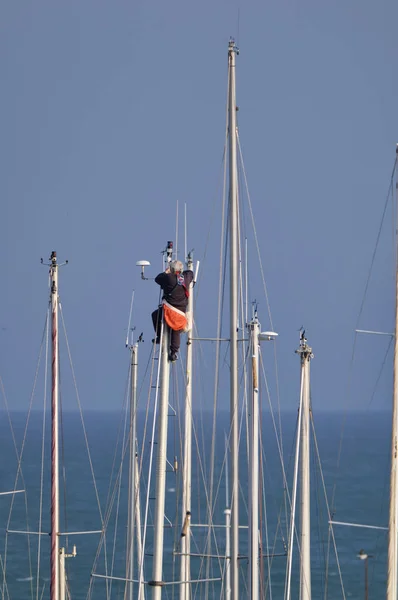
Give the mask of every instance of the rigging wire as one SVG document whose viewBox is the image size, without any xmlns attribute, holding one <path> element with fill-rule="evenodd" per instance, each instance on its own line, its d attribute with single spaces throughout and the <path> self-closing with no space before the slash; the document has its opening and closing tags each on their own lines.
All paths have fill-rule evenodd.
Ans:
<svg viewBox="0 0 398 600">
<path fill-rule="evenodd" d="M 376 565 L 380 556 L 383 556 L 385 547 L 386 533 L 379 529 L 380 530 L 376 530 L 376 536 L 375 551 L 373 551 L 372 570 L 371 576 L 373 579 L 374 576 Z M 386 465 L 384 477 L 382 498 L 386 500 L 388 505 L 389 493 L 388 495 L 389 488 L 389 484 L 390 476 L 388 462 Z M 385 517 L 384 505 L 383 501 L 380 505 L 379 516 L 379 522 L 381 522 Z M 390 440 L 387 440 L 387 448 L 386 454 L 388 454 L 390 450 Z"/>
<path fill-rule="evenodd" d="M 202 266 L 206 265 L 207 256 L 209 251 L 210 243 L 210 236 L 213 224 L 215 220 L 216 210 L 218 206 L 218 202 L 217 200 L 219 193 L 219 187 L 222 186 L 221 190 L 223 194 L 225 190 L 226 164 L 225 162 L 226 150 L 226 144 L 224 147 L 221 159 L 220 170 L 220 180 L 216 186 L 216 192 L 212 198 L 212 202 L 213 210 L 210 219 L 210 224 L 207 233 L 206 240 L 204 244 L 204 248 L 202 262 Z M 198 298 L 200 294 L 202 278 L 203 268 L 201 268 L 199 274 L 198 280 L 195 285 L 195 297 Z"/>
<path fill-rule="evenodd" d="M 284 465 L 283 457 L 281 451 L 281 446 L 276 422 L 270 394 L 261 353 L 261 350 L 259 354 L 261 367 L 266 389 L 269 408 L 276 441 L 282 473 L 285 494 L 291 513 L 292 511 L 292 500 L 290 496 L 289 491 L 286 473 L 286 469 Z M 276 538 L 279 527 L 282 529 L 281 524 L 281 510 L 278 517 L 278 525 L 274 541 L 274 547 L 273 551 L 275 551 Z M 282 531 L 282 536 L 283 544 L 285 548 L 289 547 L 286 542 Z M 296 425 L 296 436 L 298 431 L 298 418 L 297 416 Z M 298 540 L 296 528 L 294 526 L 294 532 L 297 540 Z M 262 451 L 264 455 L 264 449 L 262 446 Z"/>
<path fill-rule="evenodd" d="M 89 445 L 86 427 L 81 404 L 73 362 L 64 318 L 62 305 L 59 300 L 59 310 L 68 358 L 77 402 L 84 440 L 93 484 L 96 501 L 101 523 L 101 529 L 104 530 L 104 520 L 100 502 L 98 489 Z M 107 568 L 107 564 L 106 545 L 104 548 L 104 560 Z M 108 587 L 108 581 L 107 583 L 107 589 Z M 108 598 L 108 591 L 107 596 Z"/>
<path fill-rule="evenodd" d="M 289 492 L 288 483 L 281 447 L 281 443 L 278 429 L 277 424 L 275 420 L 274 410 L 272 405 L 268 382 L 266 375 L 263 361 L 262 357 L 261 348 L 259 354 L 261 368 L 266 390 L 269 409 L 277 447 L 282 473 L 284 489 L 285 489 L 290 510 L 292 506 Z"/>
<path fill-rule="evenodd" d="M 334 519 L 335 507 L 335 503 L 337 484 L 337 479 L 340 467 L 342 453 L 344 433 L 348 408 L 348 402 L 351 392 L 353 373 L 353 368 L 356 351 L 357 339 L 358 333 L 355 331 L 349 367 L 345 395 L 344 393 L 345 400 L 344 404 L 345 408 L 343 416 L 339 444 L 337 453 L 335 473 L 331 502 L 331 519 Z M 356 321 L 355 330 L 359 329 L 360 320 L 362 315 L 365 304 L 376 257 L 379 244 L 390 197 L 393 199 L 393 187 L 395 171 L 397 166 L 397 155 L 394 162 L 383 210 L 377 233 L 374 247 L 364 289 L 360 307 Z M 328 552 L 328 556 L 326 568 L 326 577 L 328 576 L 329 560 L 329 549 L 330 539 L 329 537 Z M 327 587 L 326 585 L 324 600 L 327 600 Z"/>
<path fill-rule="evenodd" d="M 294 463 L 294 471 L 292 497 L 291 513 L 290 518 L 290 526 L 288 548 L 288 556 L 286 572 L 285 587 L 285 600 L 290 600 L 291 596 L 292 561 L 293 555 L 293 549 L 294 535 L 296 532 L 295 518 L 297 494 L 298 478 L 298 473 L 299 469 L 298 467 L 300 448 L 300 435 L 303 410 L 304 380 L 305 379 L 301 378 L 300 387 L 300 401 L 297 419 L 298 422 L 297 427 L 297 436 Z M 297 540 L 298 551 L 300 552 L 299 542 Z"/>
<path fill-rule="evenodd" d="M 193 430 L 193 436 L 197 452 L 196 457 L 197 458 L 196 465 L 198 469 L 198 475 L 197 480 L 202 480 L 206 506 L 206 511 L 210 512 L 211 516 L 207 527 L 213 536 L 219 563 L 220 573 L 222 570 L 221 559 L 224 557 L 220 555 L 217 538 L 215 532 L 213 520 L 215 500 L 211 505 L 209 499 L 209 483 L 206 474 L 205 464 L 202 459 L 207 453 L 200 448 L 200 439 L 199 437 L 195 419 L 194 419 L 192 424 Z M 202 559 L 199 568 L 199 579 L 195 584 L 195 590 L 192 597 L 196 596 L 199 587 L 203 582 L 200 581 L 207 559 L 206 555 L 201 554 Z M 201 411 L 200 416 L 201 436 L 202 442 L 204 441 L 203 418 L 203 414 Z M 201 522 L 200 515 L 200 498 L 198 498 L 198 521 Z M 203 380 L 200 381 L 203 385 Z"/>
<path fill-rule="evenodd" d="M 247 344 L 247 348 L 244 335 L 247 328 L 247 319 L 245 319 L 244 291 L 243 287 L 244 281 L 242 265 L 242 257 L 241 232 L 241 218 L 238 214 L 238 249 L 239 271 L 239 283 L 240 303 L 240 307 L 238 307 L 238 314 L 241 313 L 241 318 L 242 328 L 241 326 L 243 340 L 241 345 L 242 351 L 243 377 L 243 407 L 242 409 L 246 417 L 245 421 L 246 429 L 246 445 L 247 463 L 249 468 L 249 416 L 248 405 L 247 380 L 248 382 L 247 373 L 247 368 L 246 363 L 250 345 L 250 340 Z"/>
<path fill-rule="evenodd" d="M 131 329 L 131 323 L 133 306 L 135 294 L 135 290 L 133 290 L 131 300 L 129 314 L 127 330 L 126 339 L 126 347 L 128 347 L 130 342 L 129 338 Z"/>
<path fill-rule="evenodd" d="M 266 284 L 264 271 L 261 258 L 261 254 L 260 249 L 252 206 L 250 194 L 249 192 L 247 178 L 243 159 L 238 130 L 236 133 L 237 138 L 237 142 L 241 164 L 243 174 L 250 213 L 257 252 L 264 291 L 265 296 L 267 305 L 268 315 L 270 323 L 272 329 L 274 329 L 270 305 L 269 301 L 268 292 Z"/>
<path fill-rule="evenodd" d="M 201 458 L 207 456 L 205 441 L 206 437 L 204 427 L 205 415 L 203 411 L 203 403 L 199 403 L 199 420 L 200 434 L 193 414 L 192 428 L 196 451 L 196 459 L 195 464 L 197 471 L 196 480 L 202 482 L 205 496 L 205 510 L 206 514 L 213 509 L 209 499 L 209 481 L 207 471 L 207 464 Z M 192 595 L 195 599 L 201 585 L 200 579 L 203 575 L 203 570 L 207 564 L 207 559 L 203 551 L 201 555 L 201 560 L 199 568 L 199 579 L 195 584 L 195 590 Z M 206 371 L 205 357 L 203 353 L 202 345 L 199 341 L 194 343 L 199 345 L 199 358 L 196 352 L 194 356 L 195 364 L 193 373 L 201 371 L 198 365 L 200 359 Z M 197 519 L 202 524 L 200 486 L 197 486 Z M 203 378 L 199 378 L 199 383 L 202 388 L 202 396 L 206 397 Z M 215 532 L 211 522 L 206 525 L 211 529 L 217 545 L 217 540 L 215 536 Z M 195 322 L 194 325 L 196 337 L 200 337 Z M 195 539 L 196 547 L 199 553 L 198 544 Z M 207 547 L 205 541 L 205 550 Z M 202 445 L 200 448 L 200 442 Z"/>
<path fill-rule="evenodd" d="M 262 280 L 267 306 L 269 320 L 272 330 L 274 330 L 274 328 L 268 294 L 263 266 L 261 258 L 260 248 L 258 238 L 249 190 L 248 183 L 239 136 L 239 130 L 237 130 L 237 142 L 239 153 L 241 167 L 245 184 L 246 193 L 248 202 L 254 236 L 257 252 Z M 277 345 L 274 343 L 274 360 L 276 393 L 278 412 L 278 423 L 282 456 L 283 460 L 283 441 L 282 428 L 281 411 L 280 398 L 279 375 L 277 352 Z M 287 504 L 285 501 L 285 522 L 288 523 L 288 511 Z"/>
<path fill-rule="evenodd" d="M 59 302 L 59 309 L 65 340 L 66 347 L 73 381 L 74 383 L 75 392 L 79 410 L 79 414 L 81 421 L 83 432 L 89 463 L 91 475 L 92 477 L 97 504 L 102 526 L 103 524 L 103 515 L 100 502 L 98 489 L 95 476 L 92 458 L 91 455 L 86 428 L 78 389 L 76 377 L 69 344 L 61 302 Z"/>
<path fill-rule="evenodd" d="M 124 459 L 128 448 L 127 442 L 124 447 L 121 444 L 121 458 L 119 468 L 117 473 L 115 476 L 115 481 L 112 488 L 111 484 L 108 490 L 108 495 L 105 506 L 106 506 L 103 532 L 97 550 L 93 565 L 92 572 L 95 573 L 101 550 L 105 540 L 105 535 L 111 515 L 122 473 L 121 472 Z M 121 416 L 118 431 L 111 473 L 110 481 L 112 481 L 115 471 L 115 467 L 120 435 L 121 428 L 123 424 L 123 416 Z M 142 391 L 145 379 L 150 365 L 155 363 L 154 362 L 151 354 L 147 362 L 143 382 L 142 381 L 139 396 Z M 129 376 L 126 383 L 126 387 L 124 395 L 124 402 L 127 402 L 127 398 L 129 381 Z M 93 585 L 93 578 L 91 578 L 89 591 L 87 597 L 91 597 L 91 592 Z M 142 458 L 141 461 L 141 466 L 139 469 L 139 478 L 143 478 L 142 469 Z M 146 426 L 148 415 L 148 405 L 145 422 L 145 428 Z M 124 415 L 125 409 L 125 403 L 122 410 Z M 144 440 L 143 445 L 145 442 L 145 429 L 144 434 Z M 130 372 L 130 363 L 129 365 L 129 374 Z M 135 414 L 133 418 L 137 418 Z M 137 404 L 137 411 L 138 409 L 138 402 Z"/>
<path fill-rule="evenodd" d="M 3 574 L 4 579 L 6 575 L 4 567 L 2 555 L 0 553 L 0 564 L 1 570 Z M 8 587 L 6 583 L 6 591 L 8 600 L 10 598 L 9 593 Z M 4 595 L 2 595 L 2 600 L 4 599 Z"/>
<path fill-rule="evenodd" d="M 41 535 L 42 529 L 43 498 L 44 486 L 44 473 L 45 451 L 45 439 L 46 417 L 46 409 L 48 373 L 48 359 L 49 337 L 50 307 L 48 309 L 46 323 L 46 337 L 45 360 L 44 390 L 43 395 L 43 407 L 42 430 L 41 468 L 40 479 L 39 519 L 38 530 Z M 40 564 L 41 552 L 41 542 L 42 536 L 40 535 L 38 537 L 37 564 L 36 597 L 37 600 L 39 599 Z"/>
<path fill-rule="evenodd" d="M 177 481 L 179 481 L 180 461 L 178 461 L 177 450 L 177 427 L 179 428 L 180 436 L 179 435 L 180 445 L 179 449 L 181 457 L 182 453 L 181 440 L 182 440 L 181 431 L 182 431 L 181 422 L 180 401 L 178 383 L 178 376 L 177 369 L 171 369 L 172 388 L 173 392 L 171 401 L 169 397 L 169 407 L 173 412 L 168 414 L 168 419 L 175 416 L 176 420 L 173 424 L 173 462 L 167 459 L 167 450 L 166 453 L 166 460 L 175 476 L 174 490 L 176 493 L 177 485 Z M 165 504 L 165 517 L 170 523 L 174 532 L 172 559 L 172 581 L 176 581 L 176 556 L 175 552 L 176 544 L 176 539 L 178 534 L 179 520 L 180 517 L 179 512 L 178 496 L 175 492 L 175 510 L 174 517 L 172 520 L 167 517 Z M 171 586 L 171 591 L 172 597 L 174 600 L 175 590 L 175 586 Z M 175 462 L 176 460 L 178 464 L 178 467 Z M 168 593 L 166 589 L 166 596 Z"/>
<path fill-rule="evenodd" d="M 14 483 L 14 491 L 16 491 L 19 479 L 21 477 L 24 489 L 26 490 L 22 469 L 22 460 L 25 447 L 28 428 L 30 418 L 34 399 L 44 343 L 47 326 L 47 312 L 37 361 L 32 389 L 30 397 L 26 422 L 20 451 L 18 451 L 14 435 L 13 434 L 14 444 L 18 459 L 17 471 Z M 4 590 L 6 586 L 5 578 L 7 559 L 8 539 L 11 519 L 15 498 L 15 494 L 13 494 L 11 498 L 10 508 L 6 528 L 4 559 L 4 572 L 2 588 L 2 594 L 4 598 Z M 28 525 L 28 517 L 27 494 L 25 491 L 25 508 Z M 27 537 L 28 543 L 29 563 L 30 561 L 30 535 L 28 532 Z M 32 596 L 33 598 L 33 590 L 31 590 Z M 26 530 L 29 531 L 29 525 Z"/>
<path fill-rule="evenodd" d="M 111 576 L 113 576 L 116 556 L 116 546 L 118 529 L 120 506 L 121 487 L 122 483 L 124 462 L 124 455 L 120 467 L 120 475 L 117 488 L 115 520 L 112 553 L 110 571 Z M 127 435 L 128 407 L 127 394 L 125 396 L 126 400 L 124 410 L 124 422 L 122 442 L 121 447 L 125 449 L 128 445 L 126 441 Z M 130 548 L 126 548 L 126 566 L 129 559 Z M 109 595 L 111 596 L 113 581 L 112 578 L 109 582 Z M 131 369 L 129 369 L 128 385 L 129 385 L 131 376 Z"/>
<path fill-rule="evenodd" d="M 385 353 L 377 378 L 372 392 L 371 397 L 368 404 L 368 408 L 369 408 L 373 401 L 383 372 L 385 366 L 387 361 L 388 355 L 390 351 L 394 337 L 392 336 L 391 335 L 388 346 Z"/>
<path fill-rule="evenodd" d="M 59 356 L 58 357 L 58 363 L 57 367 L 59 375 L 59 403 L 60 425 L 61 449 L 61 455 L 60 460 L 62 467 L 63 492 L 64 504 L 64 526 L 63 531 L 68 532 L 67 507 L 66 482 L 65 443 L 64 442 L 63 408 L 62 403 L 62 381 L 61 366 Z M 68 561 L 65 561 L 64 568 L 66 571 L 66 590 L 68 590 L 69 568 Z M 69 538 L 67 535 L 65 538 L 65 547 L 68 551 Z"/>
<path fill-rule="evenodd" d="M 260 549 L 261 553 L 260 558 L 260 564 L 263 565 L 263 556 L 264 546 L 262 542 L 263 538 L 261 534 L 263 527 L 263 521 L 265 526 L 265 539 L 267 551 L 267 569 L 268 575 L 267 586 L 269 590 L 269 598 L 272 600 L 273 595 L 272 592 L 271 567 L 271 563 L 268 550 L 269 546 L 268 516 L 266 497 L 266 489 L 264 471 L 265 466 L 264 463 L 266 462 L 263 458 L 263 452 L 260 453 L 261 478 L 263 494 L 264 518 L 261 510 L 260 531 L 261 540 Z M 261 591 L 264 595 L 264 576 L 260 577 L 260 587 Z M 263 447 L 261 427 L 260 429 L 260 446 Z M 262 504 L 260 503 L 260 508 L 262 508 Z M 265 455 L 265 448 L 264 453 Z"/>
<path fill-rule="evenodd" d="M 381 220 L 376 238 L 376 241 L 371 260 L 371 262 L 366 281 L 365 287 L 361 304 L 356 324 L 356 329 L 360 328 L 359 327 L 359 322 L 363 311 L 366 298 L 374 265 L 381 234 L 388 204 L 393 192 L 393 188 L 394 176 L 397 164 L 397 158 L 396 156 L 394 163 L 389 186 L 385 202 Z"/>
<path fill-rule="evenodd" d="M 224 141 L 224 150 L 223 154 L 224 160 L 222 203 L 221 234 L 220 239 L 220 252 L 219 275 L 217 325 L 217 337 L 221 339 L 223 295 L 222 291 L 224 283 L 223 278 L 223 251 L 225 231 L 226 201 L 226 185 L 227 169 L 226 156 L 228 140 L 228 102 L 230 83 L 229 69 L 228 71 L 225 132 Z M 210 469 L 209 506 L 212 507 L 215 460 L 215 445 L 216 423 L 217 400 L 219 385 L 220 340 L 216 344 L 215 371 L 213 402 L 212 444 L 211 446 Z M 209 528 L 207 543 L 205 547 L 208 554 L 211 555 L 211 537 Z M 208 559 L 206 566 L 206 579 L 209 579 L 210 565 L 210 559 Z M 205 585 L 205 600 L 208 600 L 209 594 L 209 586 L 207 582 Z M 208 517 L 212 517 L 212 509 L 208 513 Z"/>
<path fill-rule="evenodd" d="M 144 572 L 144 560 L 146 543 L 147 533 L 148 519 L 150 496 L 149 498 L 150 490 L 150 485 L 152 473 L 155 442 L 155 436 L 156 420 L 158 408 L 159 394 L 159 390 L 160 372 L 162 355 L 159 351 L 155 396 L 154 404 L 153 421 L 151 437 L 148 473 L 148 481 L 145 508 L 142 545 L 142 558 L 141 563 L 139 566 L 139 579 L 143 578 Z M 160 348 L 162 347 L 164 331 L 163 330 L 163 319 L 161 323 L 160 340 Z M 155 356 L 155 347 L 153 350 L 153 363 Z M 143 460 L 143 455 L 141 458 L 141 465 Z"/>
<path fill-rule="evenodd" d="M 111 494 L 108 494 L 109 500 L 106 506 L 102 533 L 95 557 L 92 569 L 92 573 L 96 572 L 97 565 L 102 547 L 106 548 L 106 533 L 111 516 L 113 507 L 119 488 L 119 482 L 122 476 L 123 462 L 128 447 L 126 443 L 125 447 L 122 451 L 122 457 Z M 91 598 L 91 593 L 93 586 L 93 578 L 91 577 L 89 589 L 87 594 L 87 598 Z M 106 586 L 107 594 L 107 598 L 109 595 L 109 585 Z M 106 570 L 106 575 L 108 575 L 107 568 L 107 562 L 105 566 Z M 120 432 L 120 425 L 119 427 L 119 434 Z"/>
<path fill-rule="evenodd" d="M 16 441 L 14 428 L 12 424 L 11 415 L 8 403 L 4 385 L 4 384 L 2 379 L 0 375 L 0 387 L 1 393 L 4 403 L 6 410 L 7 418 L 9 423 L 11 435 L 15 452 L 16 454 L 17 461 L 19 460 L 19 456 Z M 4 588 L 8 599 L 9 597 L 9 592 L 7 583 L 6 578 L 6 574 L 5 565 L 3 562 L 2 556 L 0 554 L 0 564 L 3 575 L 3 585 L 2 598 L 4 598 Z M 29 570 L 31 576 L 32 574 L 32 570 L 30 556 L 30 544 L 29 547 Z M 25 497 L 26 495 L 26 488 L 24 480 L 22 476 L 22 470 L 21 473 L 21 477 L 25 491 Z M 27 515 L 27 509 L 26 498 L 25 503 L 26 517 Z M 33 594 L 32 583 L 31 584 L 31 594 L 33 599 Z M 6 559 L 6 552 L 5 557 Z"/>
<path fill-rule="evenodd" d="M 151 365 L 150 376 L 149 394 L 148 398 L 144 423 L 144 433 L 143 437 L 141 459 L 138 465 L 138 478 L 145 484 L 143 471 L 144 449 L 146 441 L 146 433 L 149 415 L 150 395 L 150 391 L 152 387 L 153 376 L 155 360 L 154 350 L 149 357 L 147 363 L 144 376 L 138 396 L 137 401 L 141 394 L 149 368 Z M 127 441 L 123 449 L 122 446 L 122 457 L 112 493 L 108 492 L 107 510 L 105 520 L 104 532 L 101 538 L 97 551 L 93 567 L 93 572 L 95 571 L 101 550 L 104 543 L 105 532 L 107 528 L 118 487 L 121 476 L 122 465 L 128 448 L 128 444 Z M 115 451 L 114 463 L 112 468 L 112 472 L 114 471 L 115 457 L 116 457 L 117 449 Z M 93 584 L 93 579 L 91 579 L 90 586 L 90 592 Z M 127 392 L 125 392 L 125 401 L 127 401 Z M 143 549 L 142 557 L 144 557 L 144 547 Z M 151 515 L 151 511 L 149 507 L 149 512 Z M 138 410 L 138 401 L 137 406 L 136 410 Z M 138 455 L 138 447 L 137 449 L 137 457 Z M 137 503 L 137 495 L 135 501 Z M 133 416 L 136 418 L 137 414 Z"/>
<path fill-rule="evenodd" d="M 317 531 L 319 543 L 321 550 L 317 556 L 319 567 L 320 576 L 322 583 L 322 588 L 325 589 L 326 585 L 326 571 L 325 573 L 326 558 L 327 538 L 324 537 L 324 528 L 320 525 L 326 522 L 324 515 L 323 506 L 321 502 L 321 492 L 319 480 L 319 471 L 317 468 L 317 463 L 314 448 L 314 440 L 312 436 L 311 443 L 312 473 L 314 473 L 316 498 L 316 514 L 318 518 L 317 521 Z M 312 402 L 312 398 L 310 398 L 310 417 L 313 420 Z M 315 425 L 313 421 L 313 429 L 315 430 Z M 323 558 L 323 565 L 321 559 L 321 553 Z M 320 470 L 322 467 L 320 464 Z"/>
<path fill-rule="evenodd" d="M 119 472 L 122 466 L 126 450 L 126 446 L 123 450 L 123 442 L 121 445 L 121 454 L 122 456 L 118 472 L 116 474 L 116 460 L 119 448 L 120 439 L 125 426 L 125 413 L 127 400 L 130 372 L 130 364 L 129 364 L 124 393 L 124 399 L 116 437 L 115 449 L 113 455 L 109 484 L 105 506 L 104 528 L 102 533 L 94 560 L 92 569 L 92 573 L 96 572 L 98 558 L 103 545 L 105 542 L 106 533 L 114 502 L 115 496 L 112 492 L 117 490 L 119 482 Z M 91 578 L 87 597 L 91 597 L 91 591 L 94 585 L 94 579 Z M 107 583 L 107 593 L 109 596 L 108 583 Z M 114 485 L 112 482 L 114 478 L 115 480 Z"/>
<path fill-rule="evenodd" d="M 312 411 L 310 417 L 314 443 L 319 469 L 323 492 L 326 505 L 327 513 L 329 523 L 332 519 L 332 515 L 327 495 L 326 487 L 324 479 L 320 456 L 318 444 L 314 425 Z M 346 599 L 341 569 L 338 555 L 336 542 L 332 522 L 329 526 L 329 531 L 332 539 L 340 582 L 342 595 L 344 600 Z"/>
<path fill-rule="evenodd" d="M 176 476 L 175 489 L 175 497 L 176 501 L 174 523 L 173 554 L 172 580 L 176 581 L 177 559 L 177 554 L 179 546 L 179 539 L 178 530 L 180 522 L 179 507 L 178 501 L 180 490 L 182 486 L 181 481 L 181 467 L 184 468 L 183 459 L 178 461 L 178 468 L 176 472 L 176 466 L 174 463 L 174 472 Z M 178 394 L 177 393 L 176 402 L 176 409 L 177 425 L 179 432 L 179 438 L 180 442 L 179 447 L 179 457 L 183 457 L 182 438 L 181 408 Z M 174 600 L 175 594 L 175 586 L 172 586 L 172 600 Z M 176 451 L 174 453 L 175 459 L 177 458 Z M 181 371 L 183 371 L 183 366 L 181 363 Z M 173 430 L 176 431 L 176 426 Z M 175 447 L 176 445 L 176 439 L 175 441 Z"/>
</svg>

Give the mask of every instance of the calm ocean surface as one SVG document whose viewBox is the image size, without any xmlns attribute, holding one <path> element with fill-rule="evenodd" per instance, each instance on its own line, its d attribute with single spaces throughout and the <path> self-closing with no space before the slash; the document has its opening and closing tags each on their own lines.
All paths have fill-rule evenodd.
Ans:
<svg viewBox="0 0 398 600">
<path fill-rule="evenodd" d="M 335 489 L 332 511 L 335 520 L 386 527 L 388 521 L 390 417 L 387 413 L 348 413 L 342 430 L 344 415 L 336 413 L 321 413 L 313 417 L 325 487 L 330 502 Z M 42 440 L 42 415 L 33 412 L 27 434 L 22 464 L 23 474 L 16 487 L 27 490 L 28 508 L 25 503 L 25 494 L 16 494 L 10 517 L 11 496 L 0 496 L 1 597 L 22 600 L 32 598 L 49 598 L 48 565 L 49 536 L 41 535 L 41 562 L 37 595 L 37 559 L 39 536 L 10 532 L 6 537 L 6 530 L 39 531 L 39 519 Z M 103 517 L 109 520 L 108 533 L 95 567 L 95 573 L 104 574 L 106 568 L 118 577 L 124 577 L 126 556 L 127 462 L 124 467 L 120 487 L 117 477 L 122 451 L 123 426 L 119 413 L 89 412 L 84 416 Z M 101 522 L 79 415 L 68 412 L 63 418 L 62 452 L 66 466 L 60 473 L 66 483 L 61 502 L 61 531 L 101 530 Z M 263 528 L 263 554 L 275 554 L 271 561 L 265 557 L 261 565 L 265 582 L 271 572 L 271 588 L 267 588 L 267 598 L 283 598 L 285 563 L 286 525 L 282 476 L 278 452 L 269 415 L 265 413 L 263 430 L 265 489 L 266 502 L 262 508 L 263 520 L 266 511 L 268 528 Z M 361 548 L 369 554 L 369 599 L 379 599 L 385 596 L 387 532 L 382 530 L 336 526 L 334 530 L 345 596 L 354 599 L 364 598 L 364 563 L 356 557 Z M 314 442 L 311 476 L 312 490 L 312 594 L 314 598 L 342 598 L 339 570 L 332 544 L 326 595 L 325 563 L 327 558 L 328 520 L 323 484 Z M 193 480 L 192 485 L 192 523 L 205 523 L 206 507 L 202 471 L 208 479 L 211 438 L 211 415 L 205 413 L 195 419 Z M 78 556 L 68 559 L 68 574 L 72 599 L 79 600 L 87 597 L 94 561 L 101 535 L 95 534 L 70 536 L 67 541 L 69 553 L 76 543 Z M 0 492 L 14 488 L 17 465 L 7 414 L 1 412 L 0 435 Z M 228 431 L 228 416 L 221 414 L 217 423 L 215 524 L 224 525 L 225 491 L 225 475 L 220 475 L 224 457 L 224 431 Z M 169 526 L 165 533 L 164 580 L 178 581 L 178 557 L 172 553 L 174 547 L 178 551 L 180 524 L 176 531 Z M 288 483 L 291 489 L 296 414 L 282 414 L 283 447 Z M 181 484 L 180 468 L 176 474 L 171 468 L 167 475 L 166 516 L 171 523 L 181 523 L 180 505 L 176 501 Z M 176 416 L 170 419 L 168 458 L 172 464 L 176 455 L 181 467 L 181 448 L 178 432 L 182 424 Z M 49 532 L 49 468 L 44 469 L 43 521 L 41 530 Z M 23 439 L 26 416 L 15 412 L 11 416 L 19 450 Z M 246 568 L 247 532 L 241 529 L 242 597 L 245 597 L 244 572 Z M 200 552 L 206 535 L 200 528 L 193 528 L 192 552 Z M 92 598 L 107 598 L 105 580 L 95 579 Z M 192 558 L 192 578 L 203 578 L 206 572 L 199 559 Z M 152 532 L 147 539 L 146 579 L 151 579 Z M 124 584 L 114 580 L 108 597 L 124 598 Z M 247 492 L 247 461 L 242 457 L 240 468 L 242 493 Z M 178 598 L 178 588 L 169 585 L 163 592 L 164 598 Z M 219 598 L 220 584 L 211 584 L 208 598 Z M 210 577 L 220 577 L 216 558 L 210 566 Z M 225 548 L 221 528 L 216 540 L 220 553 Z M 246 508 L 242 500 L 240 508 L 242 526 L 247 522 Z M 115 501 L 112 510 L 106 515 L 107 500 L 111 496 Z M 196 598 L 204 597 L 204 585 L 196 587 Z M 342 439 L 340 467 L 336 470 L 337 456 Z M 139 432 L 142 440 L 143 419 L 140 415 Z M 297 551 L 293 565 L 297 581 Z M 5 562 L 7 576 L 4 583 L 2 570 Z M 298 598 L 296 583 L 291 598 Z M 148 520 L 152 523 L 153 499 Z M 149 496 L 155 496 L 153 485 Z M 47 442 L 45 449 L 46 458 L 49 450 Z M 117 550 L 112 560 L 113 546 Z M 247 446 L 243 435 L 242 446 Z M 121 505 L 116 509 L 118 497 Z"/>
</svg>

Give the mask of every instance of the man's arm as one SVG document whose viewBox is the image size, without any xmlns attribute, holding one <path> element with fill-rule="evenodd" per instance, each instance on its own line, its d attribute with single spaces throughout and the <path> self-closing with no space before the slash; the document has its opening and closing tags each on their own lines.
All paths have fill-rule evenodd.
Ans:
<svg viewBox="0 0 398 600">
<path fill-rule="evenodd" d="M 193 278 L 193 271 L 189 270 L 185 270 L 183 274 L 184 274 L 185 285 L 188 287 L 191 282 L 192 282 Z"/>
<path fill-rule="evenodd" d="M 170 274 L 170 269 L 168 266 L 165 271 L 158 274 L 155 279 L 155 282 L 161 286 L 168 281 L 168 274 Z"/>
<path fill-rule="evenodd" d="M 162 272 L 157 275 L 155 279 L 155 283 L 156 283 L 162 287 L 162 285 L 165 281 L 167 277 L 166 273 L 164 272 Z"/>
</svg>

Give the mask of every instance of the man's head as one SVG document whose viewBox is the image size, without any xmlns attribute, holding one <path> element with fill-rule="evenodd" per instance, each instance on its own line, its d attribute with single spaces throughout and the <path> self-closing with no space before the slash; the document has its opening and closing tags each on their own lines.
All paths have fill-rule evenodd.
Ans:
<svg viewBox="0 0 398 600">
<path fill-rule="evenodd" d="M 183 270 L 183 264 L 181 261 L 175 260 L 177 261 L 172 261 L 170 264 L 170 272 L 173 273 L 181 273 Z"/>
</svg>

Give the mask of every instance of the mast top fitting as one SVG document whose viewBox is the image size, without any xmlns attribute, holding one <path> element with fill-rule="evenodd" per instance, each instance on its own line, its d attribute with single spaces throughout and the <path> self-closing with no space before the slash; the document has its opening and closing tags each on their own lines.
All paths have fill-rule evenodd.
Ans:
<svg viewBox="0 0 398 600">
<path fill-rule="evenodd" d="M 228 48 L 229 53 L 234 52 L 238 55 L 239 55 L 239 49 L 237 46 L 233 37 L 230 37 Z"/>
<path fill-rule="evenodd" d="M 305 330 L 304 328 L 300 328 L 300 343 L 299 348 L 295 351 L 296 353 L 301 355 L 302 358 L 313 358 L 314 356 L 312 352 L 312 348 L 307 344 L 307 339 L 305 335 Z"/>
</svg>

